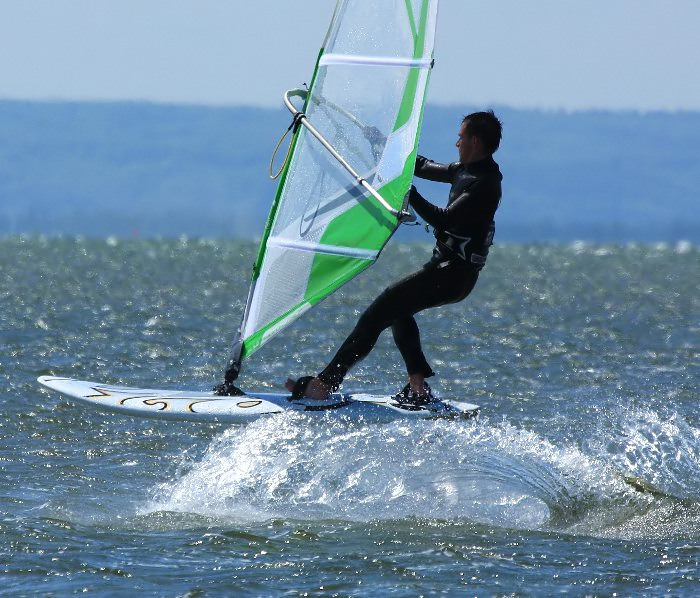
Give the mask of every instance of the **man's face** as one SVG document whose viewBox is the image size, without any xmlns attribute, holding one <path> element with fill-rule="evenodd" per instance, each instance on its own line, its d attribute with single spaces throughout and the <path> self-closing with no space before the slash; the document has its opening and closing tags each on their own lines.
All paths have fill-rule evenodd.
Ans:
<svg viewBox="0 0 700 598">
<path fill-rule="evenodd" d="M 479 153 L 480 141 L 477 137 L 468 135 L 467 128 L 469 121 L 462 124 L 459 130 L 456 146 L 458 149 L 459 157 L 459 161 L 464 164 L 467 164 L 474 161 L 475 156 Z"/>
</svg>

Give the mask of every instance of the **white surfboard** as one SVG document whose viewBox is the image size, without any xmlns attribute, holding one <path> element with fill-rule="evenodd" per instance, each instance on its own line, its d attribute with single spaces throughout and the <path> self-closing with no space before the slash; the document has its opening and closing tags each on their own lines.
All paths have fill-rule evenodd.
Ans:
<svg viewBox="0 0 700 598">
<path fill-rule="evenodd" d="M 75 399 L 80 403 L 104 410 L 135 416 L 187 421 L 232 423 L 248 421 L 263 416 L 289 411 L 294 411 L 309 414 L 340 413 L 355 417 L 378 418 L 395 418 L 400 417 L 423 418 L 448 417 L 473 418 L 479 414 L 479 405 L 449 400 L 437 400 L 422 406 L 401 404 L 390 397 L 356 393 L 350 394 L 335 394 L 327 400 L 304 399 L 290 402 L 288 394 L 248 392 L 244 395 L 232 397 L 217 396 L 211 392 L 135 388 L 90 381 L 84 381 L 61 377 L 43 376 L 37 379 L 42 385 Z"/>
</svg>

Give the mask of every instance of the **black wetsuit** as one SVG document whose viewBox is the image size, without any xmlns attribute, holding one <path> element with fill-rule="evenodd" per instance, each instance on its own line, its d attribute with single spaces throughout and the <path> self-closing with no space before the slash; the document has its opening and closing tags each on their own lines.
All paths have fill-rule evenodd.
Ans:
<svg viewBox="0 0 700 598">
<path fill-rule="evenodd" d="M 343 343 L 330 363 L 318 376 L 324 382 L 337 389 L 351 367 L 369 353 L 383 330 L 391 326 L 396 344 L 406 364 L 408 374 L 423 374 L 426 378 L 435 375 L 422 352 L 418 327 L 413 315 L 427 308 L 461 301 L 470 293 L 485 262 L 495 229 L 494 216 L 500 201 L 502 176 L 498 166 L 491 156 L 467 165 L 456 162 L 448 165 L 435 163 L 419 156 L 416 162 L 415 175 L 420 178 L 451 184 L 447 208 L 439 208 L 428 202 L 412 187 L 410 194 L 410 203 L 420 217 L 434 228 L 436 240 L 432 258 L 418 271 L 393 284 L 380 294 L 361 316 L 352 332 Z"/>
</svg>

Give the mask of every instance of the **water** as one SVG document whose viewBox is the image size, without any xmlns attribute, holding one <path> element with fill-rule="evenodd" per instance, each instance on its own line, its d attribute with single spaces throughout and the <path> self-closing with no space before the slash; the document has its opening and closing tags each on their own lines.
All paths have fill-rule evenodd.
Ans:
<svg viewBox="0 0 700 598">
<path fill-rule="evenodd" d="M 433 385 L 441 396 L 467 398 L 484 406 L 480 421 L 400 421 L 378 424 L 346 420 L 336 414 L 314 419 L 293 413 L 233 426 L 151 421 L 84 410 L 35 383 L 37 375 L 52 374 L 147 386 L 207 388 L 219 379 L 240 313 L 255 249 L 252 244 L 193 240 L 139 241 L 15 237 L 0 239 L 0 471 L 2 592 L 10 595 L 139 594 L 159 596 L 288 595 L 654 595 L 695 596 L 700 588 L 700 421 L 698 407 L 700 301 L 698 248 L 684 243 L 673 246 L 497 246 L 471 298 L 419 317 L 426 351 L 439 376 Z M 420 264 L 428 252 L 426 245 L 391 246 L 377 265 L 248 360 L 243 383 L 259 389 L 279 389 L 285 376 L 316 372 L 383 284 Z M 388 334 L 346 382 L 346 387 L 385 392 L 404 386 L 402 367 Z"/>
</svg>

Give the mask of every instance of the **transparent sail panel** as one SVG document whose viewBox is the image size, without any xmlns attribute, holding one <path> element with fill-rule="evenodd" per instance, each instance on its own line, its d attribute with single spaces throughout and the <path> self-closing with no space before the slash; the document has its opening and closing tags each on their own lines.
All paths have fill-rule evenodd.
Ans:
<svg viewBox="0 0 700 598">
<path fill-rule="evenodd" d="M 304 126 L 299 128 L 293 141 L 293 152 L 283 174 L 259 254 L 241 334 L 243 356 L 250 354 L 306 310 L 373 263 L 399 223 L 398 215 L 411 182 L 426 88 L 430 71 L 438 0 L 341 0 L 338 4 L 303 109 L 307 120 L 349 165 L 376 190 L 394 212 L 376 200 Z"/>
</svg>

